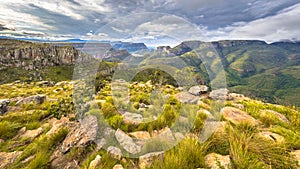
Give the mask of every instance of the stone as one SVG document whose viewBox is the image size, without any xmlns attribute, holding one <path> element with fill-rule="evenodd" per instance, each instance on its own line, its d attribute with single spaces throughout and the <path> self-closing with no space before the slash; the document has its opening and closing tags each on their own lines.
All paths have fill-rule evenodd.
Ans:
<svg viewBox="0 0 300 169">
<path fill-rule="evenodd" d="M 46 95 L 33 95 L 35 96 L 30 96 L 20 100 L 15 104 L 18 106 L 19 106 L 23 104 L 27 104 L 31 102 L 35 102 L 37 104 L 42 104 L 46 99 Z"/>
<path fill-rule="evenodd" d="M 243 122 L 248 122 L 254 125 L 257 125 L 258 123 L 258 121 L 248 114 L 249 113 L 243 111 L 236 108 L 230 107 L 226 107 L 221 110 L 221 114 L 223 115 L 224 119 L 225 119 L 235 124 L 237 124 Z"/>
<path fill-rule="evenodd" d="M 262 112 L 261 110 L 261 115 L 267 115 L 265 114 L 269 113 L 275 116 L 280 120 L 283 122 L 287 123 L 291 123 L 290 122 L 286 117 L 286 116 L 282 114 L 272 110 L 263 110 Z"/>
<path fill-rule="evenodd" d="M 129 135 L 137 139 L 146 140 L 151 138 L 150 133 L 146 131 L 138 131 L 134 132 L 128 133 Z"/>
<path fill-rule="evenodd" d="M 164 141 L 172 142 L 176 140 L 174 137 L 172 132 L 170 128 L 168 127 L 166 127 L 164 128 L 158 132 L 157 137 L 158 138 L 162 139 Z"/>
<path fill-rule="evenodd" d="M 246 97 L 244 95 L 235 93 L 229 93 L 228 95 L 227 93 L 227 98 L 225 99 L 230 100 L 239 101 L 244 99 Z"/>
<path fill-rule="evenodd" d="M 151 165 L 151 163 L 155 160 L 153 159 L 158 159 L 163 160 L 164 156 L 164 152 L 162 151 L 160 152 L 153 152 L 143 155 L 139 157 L 139 165 L 140 169 L 144 169 L 150 165 Z"/>
<path fill-rule="evenodd" d="M 291 154 L 296 160 L 298 163 L 298 169 L 300 168 L 300 150 L 294 150 L 296 151 L 292 151 Z"/>
<path fill-rule="evenodd" d="M 199 85 L 201 86 L 194 86 L 190 88 L 188 92 L 191 94 L 196 96 L 200 96 L 200 95 L 208 92 L 208 87 L 204 85 Z"/>
<path fill-rule="evenodd" d="M 229 155 L 224 156 L 219 154 L 213 153 L 211 153 L 205 156 L 205 163 L 208 168 L 213 169 L 227 169 L 231 168 L 231 164 Z"/>
<path fill-rule="evenodd" d="M 128 124 L 132 124 L 137 125 L 143 121 L 143 116 L 139 114 L 135 113 L 125 112 L 126 113 L 122 114 L 124 123 Z"/>
<path fill-rule="evenodd" d="M 100 165 L 101 161 L 101 156 L 99 155 L 97 155 L 94 160 L 91 161 L 89 165 L 89 168 L 87 169 L 98 169 Z"/>
<path fill-rule="evenodd" d="M 229 90 L 224 88 L 222 89 L 212 90 L 209 95 L 210 98 L 214 100 L 225 100 L 227 96 L 228 91 Z"/>
<path fill-rule="evenodd" d="M 132 154 L 136 154 L 140 152 L 141 150 L 141 146 L 136 144 L 131 137 L 126 134 L 126 133 L 119 129 L 118 129 L 115 134 L 115 136 L 117 140 L 124 149 L 128 152 Z"/>
<path fill-rule="evenodd" d="M 188 92 L 182 92 L 175 95 L 175 97 L 182 103 L 187 103 L 194 104 L 198 102 L 200 98 L 197 96 L 193 95 Z"/>
<path fill-rule="evenodd" d="M 24 138 L 29 138 L 31 140 L 35 139 L 37 137 L 43 133 L 44 131 L 44 129 L 40 127 L 40 128 L 33 130 L 28 130 L 23 134 L 19 137 Z"/>
<path fill-rule="evenodd" d="M 50 122 L 52 126 L 52 127 L 46 134 L 46 136 L 51 135 L 58 132 L 58 130 L 59 130 L 64 127 L 66 127 L 70 124 L 69 120 L 70 119 L 66 117 L 62 117 L 60 120 L 54 119 Z"/>
<path fill-rule="evenodd" d="M 14 162 L 22 153 L 22 151 L 15 151 L 13 152 L 0 152 L 0 168 L 5 168 Z"/>
<path fill-rule="evenodd" d="M 258 133 L 259 136 L 271 141 L 278 142 L 282 143 L 285 142 L 285 138 L 282 136 L 278 134 L 267 131 L 263 131 L 263 132 Z"/>
<path fill-rule="evenodd" d="M 63 153 L 64 153 L 68 152 L 70 148 L 75 147 L 83 147 L 87 145 L 92 142 L 95 142 L 97 137 L 98 123 L 97 118 L 96 116 L 88 115 L 78 124 L 68 133 L 65 139 L 62 144 L 61 148 Z"/>
<path fill-rule="evenodd" d="M 8 109 L 8 106 L 10 102 L 8 99 L 0 99 L 0 115 L 2 115 L 6 113 Z"/>
<path fill-rule="evenodd" d="M 124 169 L 122 165 L 121 164 L 117 164 L 112 168 L 115 169 Z"/>
<path fill-rule="evenodd" d="M 116 147 L 112 146 L 110 146 L 107 148 L 108 154 L 109 152 L 112 156 L 113 157 L 119 160 L 121 159 L 122 155 L 122 153 L 120 149 Z"/>
</svg>

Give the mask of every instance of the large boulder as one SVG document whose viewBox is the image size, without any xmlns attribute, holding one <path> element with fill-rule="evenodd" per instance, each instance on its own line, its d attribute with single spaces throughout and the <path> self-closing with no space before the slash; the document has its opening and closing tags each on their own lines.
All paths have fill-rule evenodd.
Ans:
<svg viewBox="0 0 300 169">
<path fill-rule="evenodd" d="M 212 90 L 209 95 L 210 98 L 216 100 L 225 100 L 227 96 L 228 93 L 228 89 L 222 88 L 223 89 Z"/>
<path fill-rule="evenodd" d="M 133 140 L 132 138 L 122 131 L 123 130 L 118 129 L 115 134 L 115 136 L 117 140 L 124 149 L 128 152 L 132 154 L 136 154 L 140 152 L 141 150 L 141 146 L 136 144 Z"/>
<path fill-rule="evenodd" d="M 200 98 L 201 97 L 193 95 L 188 92 L 181 92 L 175 95 L 175 97 L 182 103 L 187 103 L 194 104 L 198 102 Z"/>
<path fill-rule="evenodd" d="M 155 160 L 153 159 L 158 159 L 163 160 L 164 156 L 164 152 L 162 151 L 160 152 L 153 152 L 143 155 L 139 157 L 139 165 L 140 169 L 144 169 L 148 166 L 152 164 L 151 163 Z"/>
<path fill-rule="evenodd" d="M 7 167 L 15 161 L 22 153 L 21 151 L 16 151 L 12 152 L 0 152 L 0 168 L 5 168 Z"/>
<path fill-rule="evenodd" d="M 208 168 L 213 169 L 227 169 L 231 168 L 231 164 L 229 155 L 224 156 L 219 154 L 213 153 L 206 155 L 205 158 L 205 163 Z"/>
<path fill-rule="evenodd" d="M 125 112 L 126 113 L 122 114 L 124 123 L 129 124 L 133 124 L 137 125 L 143 121 L 143 116 L 139 114 L 135 113 Z"/>
<path fill-rule="evenodd" d="M 263 110 L 259 113 L 262 115 L 265 115 L 270 114 L 277 117 L 277 118 L 283 122 L 287 123 L 291 123 L 290 122 L 286 117 L 286 116 L 275 111 L 271 110 Z"/>
<path fill-rule="evenodd" d="M 204 85 L 199 85 L 201 86 L 194 86 L 190 88 L 188 92 L 191 94 L 196 96 L 200 96 L 200 95 L 208 92 L 208 87 Z"/>
<path fill-rule="evenodd" d="M 225 119 L 235 124 L 237 124 L 243 122 L 248 122 L 254 125 L 257 125 L 258 123 L 258 121 L 248 114 L 249 113 L 243 111 L 236 108 L 230 107 L 226 107 L 221 110 L 221 114 L 223 115 L 224 119 Z"/>
<path fill-rule="evenodd" d="M 2 115 L 7 112 L 7 109 L 10 102 L 8 99 L 0 99 L 0 115 Z"/>
<path fill-rule="evenodd" d="M 15 104 L 18 106 L 19 106 L 23 104 L 27 104 L 31 102 L 35 102 L 37 104 L 42 104 L 46 99 L 46 95 L 33 95 L 35 96 L 30 96 L 20 100 Z"/>
<path fill-rule="evenodd" d="M 96 116 L 88 115 L 90 116 L 86 116 L 80 123 L 69 132 L 62 144 L 61 149 L 62 147 L 62 152 L 65 153 L 71 148 L 74 147 L 83 147 L 87 145 L 92 142 L 95 142 L 97 137 L 98 123 L 97 118 Z"/>
<path fill-rule="evenodd" d="M 277 142 L 281 142 L 281 143 L 285 141 L 284 137 L 278 134 L 271 132 L 267 131 L 263 131 L 257 134 L 259 135 L 259 136 L 267 140 Z"/>
</svg>

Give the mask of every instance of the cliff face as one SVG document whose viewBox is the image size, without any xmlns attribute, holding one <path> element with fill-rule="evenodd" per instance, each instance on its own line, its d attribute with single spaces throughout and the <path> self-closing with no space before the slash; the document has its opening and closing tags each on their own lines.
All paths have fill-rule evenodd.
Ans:
<svg viewBox="0 0 300 169">
<path fill-rule="evenodd" d="M 0 62 L 1 68 L 10 67 L 21 67 L 27 70 L 32 70 L 38 68 L 49 66 L 65 65 L 69 65 L 74 64 L 77 58 L 83 54 L 73 47 L 67 46 L 53 46 L 45 44 L 40 44 L 27 42 L 14 41 L 14 40 L 0 40 Z M 13 41 L 15 42 L 13 43 L 10 42 Z"/>
</svg>

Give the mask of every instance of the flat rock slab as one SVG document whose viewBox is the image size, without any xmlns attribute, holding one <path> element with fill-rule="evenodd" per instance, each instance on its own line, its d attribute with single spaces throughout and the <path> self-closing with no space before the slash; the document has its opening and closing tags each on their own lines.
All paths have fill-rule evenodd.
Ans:
<svg viewBox="0 0 300 169">
<path fill-rule="evenodd" d="M 40 127 L 40 128 L 33 130 L 27 130 L 24 134 L 19 137 L 23 138 L 30 138 L 32 140 L 40 135 L 44 132 L 44 129 Z"/>
<path fill-rule="evenodd" d="M 225 119 L 235 124 L 237 124 L 243 122 L 248 122 L 254 125 L 257 125 L 258 123 L 258 121 L 248 114 L 248 113 L 236 108 L 230 107 L 226 107 L 221 110 L 221 112 L 222 114 Z"/>
<path fill-rule="evenodd" d="M 119 129 L 118 129 L 115 134 L 115 136 L 118 141 L 123 148 L 128 152 L 132 154 L 135 154 L 140 152 L 141 150 L 141 146 L 136 144 L 131 137 L 126 134 L 126 133 Z"/>
<path fill-rule="evenodd" d="M 181 103 L 187 103 L 194 104 L 198 102 L 200 98 L 201 97 L 193 95 L 188 92 L 183 92 L 176 94 L 175 98 L 176 97 Z"/>
<path fill-rule="evenodd" d="M 0 168 L 5 168 L 9 165 L 13 163 L 22 153 L 22 151 L 17 151 L 13 152 L 0 152 Z"/>
</svg>

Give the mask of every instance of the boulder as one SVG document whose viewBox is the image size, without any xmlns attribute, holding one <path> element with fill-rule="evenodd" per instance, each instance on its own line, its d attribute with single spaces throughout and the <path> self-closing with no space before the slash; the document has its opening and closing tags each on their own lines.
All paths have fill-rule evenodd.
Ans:
<svg viewBox="0 0 300 169">
<path fill-rule="evenodd" d="M 150 133 L 146 131 L 138 131 L 134 132 L 128 133 L 129 135 L 137 139 L 146 140 L 151 138 Z"/>
<path fill-rule="evenodd" d="M 198 102 L 200 98 L 198 97 L 200 96 L 197 96 L 193 95 L 188 92 L 182 92 L 175 95 L 175 97 L 182 103 L 187 103 L 194 104 Z"/>
<path fill-rule="evenodd" d="M 208 92 L 208 87 L 204 85 L 199 85 L 201 86 L 194 86 L 190 88 L 188 92 L 193 95 L 198 96 L 200 95 Z"/>
<path fill-rule="evenodd" d="M 236 108 L 230 107 L 226 107 L 221 110 L 221 113 L 225 119 L 235 124 L 237 124 L 243 122 L 248 122 L 254 125 L 257 125 L 258 123 L 258 121 L 251 116 L 246 112 L 240 110 Z"/>
<path fill-rule="evenodd" d="M 133 124 L 137 125 L 143 121 L 143 116 L 139 114 L 135 113 L 125 112 L 126 113 L 122 114 L 124 123 L 129 124 Z"/>
<path fill-rule="evenodd" d="M 60 120 L 54 119 L 51 121 L 50 120 L 50 125 L 51 123 L 52 127 L 46 134 L 46 136 L 51 135 L 58 132 L 58 130 L 59 130 L 64 127 L 68 127 L 66 126 L 70 125 L 71 122 L 69 122 L 69 118 L 65 117 L 62 117 Z"/>
<path fill-rule="evenodd" d="M 31 102 L 35 102 L 37 104 L 42 104 L 46 99 L 46 95 L 33 95 L 35 96 L 30 96 L 20 100 L 15 104 L 18 106 L 19 106 L 23 104 L 27 104 Z"/>
<path fill-rule="evenodd" d="M 261 113 L 261 115 L 265 115 L 269 113 L 270 114 L 274 115 L 275 116 L 280 120 L 283 122 L 287 123 L 291 123 L 290 122 L 286 117 L 286 116 L 282 114 L 272 110 L 262 110 Z"/>
<path fill-rule="evenodd" d="M 10 102 L 8 99 L 0 99 L 0 115 L 2 115 L 6 113 L 7 111 L 8 106 Z"/>
<path fill-rule="evenodd" d="M 96 141 L 97 135 L 98 126 L 97 117 L 90 115 L 88 116 L 86 116 L 81 122 L 81 123 L 76 125 L 67 135 L 65 139 L 62 144 L 61 148 L 63 153 L 66 153 L 70 148 L 75 147 L 83 147 L 94 141 Z"/>
<path fill-rule="evenodd" d="M 298 168 L 300 168 L 300 150 L 294 150 L 296 151 L 292 151 L 291 154 L 296 160 L 298 163 Z"/>
<path fill-rule="evenodd" d="M 112 168 L 115 169 L 124 169 L 122 165 L 121 164 L 117 164 Z"/>
<path fill-rule="evenodd" d="M 258 133 L 259 136 L 271 141 L 277 142 L 281 142 L 281 143 L 285 141 L 284 137 L 278 134 L 267 131 L 263 131 L 263 132 Z"/>
<path fill-rule="evenodd" d="M 115 136 L 117 140 L 124 149 L 128 152 L 132 154 L 135 154 L 140 152 L 141 150 L 141 146 L 136 144 L 131 137 L 126 134 L 126 133 L 119 129 L 118 129 L 115 134 Z"/>
<path fill-rule="evenodd" d="M 228 89 L 224 89 L 224 88 L 222 89 L 212 90 L 209 95 L 210 98 L 216 100 L 225 100 L 228 92 Z"/>
<path fill-rule="evenodd" d="M 91 161 L 90 165 L 89 163 L 89 168 L 87 169 L 98 169 L 100 165 L 101 161 L 101 156 L 99 155 L 97 155 L 93 161 Z"/>
<path fill-rule="evenodd" d="M 144 169 L 148 166 L 152 164 L 151 163 L 155 160 L 153 159 L 158 159 L 163 160 L 164 156 L 164 152 L 162 151 L 160 152 L 153 152 L 143 155 L 139 157 L 139 165 L 140 169 Z"/>
<path fill-rule="evenodd" d="M 30 140 L 32 140 L 39 136 L 40 135 L 44 132 L 44 129 L 40 127 L 40 128 L 33 130 L 28 130 L 23 134 L 19 137 L 24 138 L 30 138 Z"/>
<path fill-rule="evenodd" d="M 122 153 L 120 149 L 116 147 L 112 146 L 110 146 L 107 148 L 107 152 L 111 154 L 111 156 L 119 160 L 121 159 L 122 155 Z"/>
<path fill-rule="evenodd" d="M 211 153 L 205 156 L 205 163 L 208 168 L 213 169 L 227 169 L 231 168 L 231 164 L 229 155 L 224 156 L 219 154 L 213 153 Z"/>
<path fill-rule="evenodd" d="M 0 152 L 0 168 L 6 168 L 16 160 L 22 153 L 21 151 L 15 151 L 13 152 Z"/>
<path fill-rule="evenodd" d="M 153 131 L 152 136 L 162 140 L 164 141 L 173 142 L 177 140 L 175 139 L 171 130 L 169 127 L 166 127 L 158 131 L 157 132 Z"/>
</svg>

